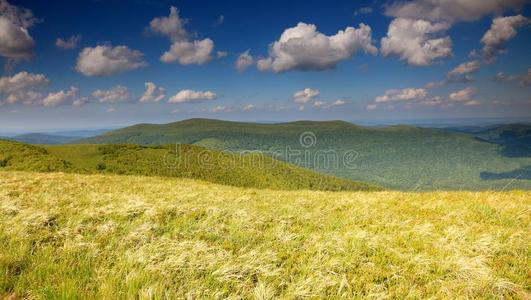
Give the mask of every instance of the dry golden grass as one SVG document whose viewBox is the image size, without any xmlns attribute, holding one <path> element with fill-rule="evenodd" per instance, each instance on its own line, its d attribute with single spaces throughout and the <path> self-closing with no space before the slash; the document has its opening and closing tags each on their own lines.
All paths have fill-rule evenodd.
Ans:
<svg viewBox="0 0 531 300">
<path fill-rule="evenodd" d="M 530 298 L 531 192 L 435 192 L 431 193 L 274 191 L 237 188 L 184 179 L 101 175 L 81 175 L 53 173 L 0 172 L 0 296 L 24 298 L 101 299 L 130 298 L 150 299 L 197 298 L 265 299 L 284 298 L 386 298 L 405 299 Z"/>
</svg>

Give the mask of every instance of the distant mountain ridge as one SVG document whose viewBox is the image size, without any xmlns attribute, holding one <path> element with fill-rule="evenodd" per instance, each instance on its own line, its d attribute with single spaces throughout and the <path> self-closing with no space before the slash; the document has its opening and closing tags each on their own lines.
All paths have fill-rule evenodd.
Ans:
<svg viewBox="0 0 531 300">
<path fill-rule="evenodd" d="M 399 190 L 450 190 L 469 189 L 474 190 L 501 189 L 508 185 L 512 188 L 531 189 L 531 181 L 525 176 L 521 176 L 514 180 L 510 178 L 498 179 L 497 174 L 519 174 L 531 165 L 531 156 L 521 151 L 516 156 L 507 151 L 507 145 L 494 141 L 494 132 L 489 140 L 482 139 L 477 133 L 454 132 L 444 129 L 423 128 L 406 125 L 397 125 L 377 128 L 360 126 L 343 121 L 300 121 L 271 124 L 244 122 L 235 122 L 209 119 L 191 119 L 167 124 L 140 124 L 108 132 L 102 135 L 71 142 L 72 143 L 107 144 L 126 143 L 145 145 L 174 144 L 194 144 L 212 149 L 236 152 L 247 151 L 259 151 L 279 159 L 318 171 L 322 173 L 364 182 L 368 182 Z M 314 159 L 306 160 L 300 157 L 294 159 L 288 156 L 288 150 L 298 151 Z M 306 132 L 313 140 L 310 145 L 302 145 L 301 138 Z M 325 152 L 334 155 L 332 163 L 321 160 Z M 348 154 L 351 160 L 347 166 L 343 161 Z M 486 173 L 492 175 L 487 177 L 481 175 Z"/>
</svg>

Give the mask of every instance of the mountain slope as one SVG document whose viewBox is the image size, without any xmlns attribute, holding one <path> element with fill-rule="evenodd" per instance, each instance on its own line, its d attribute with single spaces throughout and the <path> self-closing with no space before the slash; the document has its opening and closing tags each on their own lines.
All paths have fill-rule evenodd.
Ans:
<svg viewBox="0 0 531 300">
<path fill-rule="evenodd" d="M 164 146 L 154 146 L 150 147 L 135 145 L 68 145 L 40 147 L 9 141 L 0 141 L 0 170 L 49 171 L 58 171 L 84 173 L 103 173 L 133 175 L 193 178 L 223 184 L 246 187 L 293 190 L 298 189 L 323 190 L 375 190 L 379 187 L 324 175 L 276 160 L 266 156 L 257 154 L 242 155 L 226 153 L 192 145 Z"/>
<path fill-rule="evenodd" d="M 18 136 L 9 137 L 8 139 L 30 144 L 64 144 L 76 140 L 80 139 L 82 137 L 70 136 L 66 136 L 54 135 L 42 133 L 28 133 L 30 134 L 16 135 Z"/>
<path fill-rule="evenodd" d="M 496 175 L 519 173 L 531 165 L 531 155 L 511 155 L 506 150 L 506 146 L 489 141 L 481 140 L 470 134 L 407 126 L 393 126 L 382 128 L 367 128 L 340 121 L 318 122 L 304 121 L 276 124 L 265 124 L 234 122 L 204 119 L 192 119 L 179 122 L 159 125 L 149 124 L 141 124 L 109 132 L 103 135 L 79 141 L 87 143 L 121 143 L 154 144 L 183 143 L 199 145 L 214 149 L 238 152 L 247 150 L 260 151 L 279 159 L 326 174 L 347 178 L 358 181 L 369 182 L 395 189 L 408 190 L 466 189 L 473 190 L 512 188 L 531 189 L 531 181 L 525 176 L 516 176 L 508 178 Z M 489 173 L 493 176 L 481 176 Z"/>
<path fill-rule="evenodd" d="M 185 179 L 109 175 L 47 174 L 4 172 L 0 178 L 0 297 L 16 299 L 160 299 L 171 298 L 212 299 L 216 298 L 259 299 L 410 299 L 529 299 L 531 280 L 529 268 L 531 192 L 443 192 L 421 193 L 387 192 L 349 192 L 275 191 L 238 188 Z"/>
<path fill-rule="evenodd" d="M 25 144 L 19 142 L 4 140 L 0 140 L 0 170 L 13 170 L 26 171 L 49 172 L 60 172 L 75 171 L 76 169 L 70 162 L 52 155 L 45 149 L 41 147 Z"/>
</svg>

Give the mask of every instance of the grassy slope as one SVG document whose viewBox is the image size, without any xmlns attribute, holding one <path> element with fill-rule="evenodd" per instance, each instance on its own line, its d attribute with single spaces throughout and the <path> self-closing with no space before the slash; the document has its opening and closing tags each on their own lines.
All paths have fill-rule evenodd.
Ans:
<svg viewBox="0 0 531 300">
<path fill-rule="evenodd" d="M 329 192 L 255 190 L 223 186 L 184 179 L 103 175 L 45 174 L 4 172 L 0 178 L 0 297 L 110 299 L 123 298 L 224 298 L 228 297 L 265 299 L 280 298 L 435 298 L 444 299 L 467 298 L 506 298 L 529 299 L 531 282 L 529 274 L 530 225 L 531 192 L 444 192 L 422 193 L 382 192 L 333 193 Z"/>
<path fill-rule="evenodd" d="M 485 173 L 500 174 L 513 172 L 531 165 L 531 157 L 512 157 L 507 155 L 503 146 L 478 140 L 471 135 L 432 129 L 423 129 L 407 126 L 395 126 L 384 128 L 367 128 L 340 121 L 324 122 L 313 122 L 305 121 L 280 124 L 263 124 L 230 122 L 215 120 L 193 119 L 164 125 L 142 124 L 109 132 L 103 135 L 81 141 L 91 143 L 131 143 L 148 144 L 181 143 L 197 144 L 212 148 L 235 151 L 248 150 L 259 150 L 268 153 L 280 153 L 275 157 L 328 174 L 365 182 L 371 182 L 391 188 L 406 190 L 463 189 L 501 189 L 505 187 L 531 189 L 531 180 L 507 178 L 496 180 L 486 180 L 480 176 Z M 317 151 L 334 150 L 341 161 L 347 151 L 355 151 L 356 155 L 347 168 L 343 163 L 326 165 L 320 161 L 290 159 L 285 155 L 287 147 L 310 152 L 310 157 L 314 157 Z M 305 131 L 311 131 L 317 136 L 317 143 L 308 149 L 300 147 L 299 136 Z"/>
<path fill-rule="evenodd" d="M 347 190 L 370 190 L 376 187 L 344 179 L 323 175 L 278 161 L 262 155 L 248 155 L 244 156 L 224 153 L 190 145 L 144 147 L 136 145 L 72 145 L 39 147 L 7 141 L 0 141 L 0 169 L 11 170 L 38 171 L 59 171 L 83 173 L 108 173 L 117 174 L 191 178 L 229 185 L 245 187 L 280 189 Z"/>
</svg>

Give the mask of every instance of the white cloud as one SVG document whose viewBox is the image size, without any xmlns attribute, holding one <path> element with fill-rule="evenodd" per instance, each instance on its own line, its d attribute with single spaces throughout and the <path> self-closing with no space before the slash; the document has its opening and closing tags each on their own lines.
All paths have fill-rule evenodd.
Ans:
<svg viewBox="0 0 531 300">
<path fill-rule="evenodd" d="M 184 27 L 186 21 L 180 18 L 178 9 L 172 5 L 170 8 L 170 15 L 167 17 L 157 17 L 152 20 L 149 25 L 149 30 L 154 33 L 167 37 L 173 42 L 180 41 L 184 41 L 188 39 L 188 34 Z"/>
<path fill-rule="evenodd" d="M 326 103 L 322 101 L 315 101 L 313 104 L 314 107 L 322 107 L 326 105 Z"/>
<path fill-rule="evenodd" d="M 441 37 L 439 36 L 449 28 L 449 23 L 432 23 L 428 21 L 402 18 L 397 18 L 392 21 L 389 26 L 387 36 L 381 39 L 381 51 L 383 55 L 398 55 L 402 60 L 406 60 L 408 64 L 416 66 L 426 66 L 431 65 L 434 60 L 451 56 L 452 54 L 452 43 L 449 36 Z"/>
<path fill-rule="evenodd" d="M 329 105 L 329 107 L 334 107 L 341 106 L 347 103 L 345 102 L 347 101 L 345 101 L 341 99 L 338 99 L 336 100 Z"/>
<path fill-rule="evenodd" d="M 32 105 L 38 103 L 38 101 L 42 99 L 42 95 L 39 91 L 43 90 L 49 83 L 49 81 L 44 74 L 34 74 L 23 71 L 18 73 L 11 77 L 7 76 L 0 78 L 0 94 L 5 95 L 4 99 L 0 100 L 0 103 L 13 104 L 18 103 L 22 103 L 26 105 Z"/>
<path fill-rule="evenodd" d="M 419 99 L 423 98 L 427 96 L 427 91 L 423 88 L 406 88 L 404 89 L 392 89 L 385 91 L 384 95 L 378 96 L 374 99 L 374 103 L 384 103 L 398 101 L 405 101 Z"/>
<path fill-rule="evenodd" d="M 243 109 L 245 111 L 251 111 L 255 109 L 255 105 L 253 104 L 248 104 L 244 106 Z"/>
<path fill-rule="evenodd" d="M 183 90 L 179 91 L 176 95 L 172 96 L 168 101 L 168 103 L 197 103 L 205 101 L 212 100 L 216 99 L 217 95 L 214 93 L 210 91 L 202 92 L 204 91 L 197 91 L 186 89 L 188 90 Z"/>
<path fill-rule="evenodd" d="M 74 105 L 87 99 L 78 96 L 79 89 L 76 87 L 72 87 L 66 91 L 52 92 L 45 96 L 43 95 L 42 91 L 48 86 L 50 81 L 42 74 L 36 74 L 30 73 L 23 71 L 25 72 L 20 72 L 11 77 L 8 76 L 0 78 L 0 93 L 5 97 L 0 100 L 0 105 L 5 104 L 18 104 L 49 107 L 55 107 L 63 104 L 68 101 Z"/>
<path fill-rule="evenodd" d="M 338 99 L 334 101 L 328 103 L 323 101 L 315 101 L 313 104 L 314 107 L 323 108 L 325 108 L 326 109 L 344 105 L 346 104 L 346 101 L 342 99 Z"/>
<path fill-rule="evenodd" d="M 211 109 L 210 108 L 210 112 L 214 113 L 223 112 L 230 112 L 234 110 L 230 107 L 224 106 L 217 106 L 215 107 Z"/>
<path fill-rule="evenodd" d="M 362 7 L 354 11 L 353 15 L 356 16 L 367 14 L 369 14 L 373 12 L 373 9 L 371 7 L 367 6 L 366 7 Z"/>
<path fill-rule="evenodd" d="M 77 48 L 78 44 L 82 37 L 81 35 L 74 35 L 68 38 L 69 39 L 64 40 L 61 38 L 57 38 L 55 44 L 58 48 L 66 50 L 71 49 Z"/>
<path fill-rule="evenodd" d="M 87 102 L 88 104 L 88 98 L 86 97 L 81 97 L 79 98 L 74 100 L 72 103 L 73 106 L 78 107 L 84 106 Z"/>
<path fill-rule="evenodd" d="M 206 63 L 211 60 L 211 53 L 214 47 L 214 44 L 212 40 L 207 38 L 203 40 L 196 40 L 192 42 L 186 41 L 175 42 L 171 45 L 170 49 L 163 54 L 160 58 L 161 62 L 170 63 L 177 61 L 182 65 L 197 64 L 201 65 Z"/>
<path fill-rule="evenodd" d="M 453 69 L 447 74 L 447 78 L 452 81 L 469 81 L 473 80 L 473 78 L 471 74 L 475 73 L 480 68 L 480 64 L 479 60 L 471 60 L 473 61 L 466 62 L 459 65 Z"/>
<path fill-rule="evenodd" d="M 0 55 L 8 59 L 8 62 L 14 62 L 23 59 L 28 59 L 32 56 L 32 52 L 35 44 L 33 39 L 29 34 L 28 30 L 37 20 L 33 15 L 32 11 L 24 8 L 9 4 L 6 0 L 0 0 Z"/>
<path fill-rule="evenodd" d="M 250 50 L 247 50 L 239 55 L 239 56 L 235 63 L 235 67 L 239 72 L 243 71 L 249 66 L 253 64 L 254 60 L 252 56 L 250 54 Z"/>
<path fill-rule="evenodd" d="M 305 88 L 304 90 L 298 91 L 293 94 L 293 99 L 295 103 L 300 104 L 305 104 L 320 94 L 320 91 L 316 89 L 309 88 Z"/>
<path fill-rule="evenodd" d="M 161 87 L 156 88 L 158 87 L 152 82 L 145 82 L 145 85 L 146 89 L 144 93 L 140 99 L 140 102 L 158 102 L 164 98 L 165 96 L 165 89 Z"/>
<path fill-rule="evenodd" d="M 506 74 L 502 72 L 498 72 L 495 77 L 495 80 L 505 82 L 517 82 L 520 86 L 525 87 L 530 86 L 531 84 L 531 68 L 529 68 L 526 74 L 510 75 L 506 75 Z"/>
<path fill-rule="evenodd" d="M 498 17 L 494 19 L 489 30 L 484 35 L 481 40 L 484 45 L 482 49 L 482 52 L 485 58 L 489 62 L 494 61 L 498 53 L 503 52 L 503 44 L 513 38 L 517 33 L 517 29 L 520 27 L 530 23 L 530 19 L 520 15 L 515 15 L 517 16 Z"/>
<path fill-rule="evenodd" d="M 337 34 L 331 36 L 327 36 L 317 31 L 315 25 L 300 22 L 294 27 L 284 30 L 279 40 L 270 45 L 269 53 L 269 57 L 258 60 L 257 65 L 258 69 L 262 71 L 270 69 L 275 72 L 284 72 L 292 70 L 321 70 L 333 68 L 341 61 L 350 58 L 354 53 L 360 49 L 367 53 L 376 54 L 378 50 L 372 45 L 371 32 L 371 28 L 365 24 L 361 23 L 359 28 L 348 27 L 344 30 L 340 30 Z"/>
<path fill-rule="evenodd" d="M 66 92 L 62 90 L 58 92 L 54 93 L 49 93 L 42 101 L 42 105 L 46 107 L 54 107 L 63 104 L 65 101 L 70 100 L 73 102 L 74 106 L 80 106 L 75 104 L 79 104 L 81 102 L 75 102 L 78 95 L 79 89 L 76 87 L 71 87 L 70 90 L 66 91 Z"/>
<path fill-rule="evenodd" d="M 88 47 L 83 49 L 80 53 L 77 60 L 76 70 L 86 76 L 106 76 L 115 74 L 130 70 L 141 68 L 147 65 L 143 59 L 143 54 L 139 51 L 130 49 L 126 46 L 118 46 L 114 47 L 105 45 L 104 47 L 100 45 L 95 47 Z"/>
<path fill-rule="evenodd" d="M 368 104 L 367 106 L 367 110 L 370 111 L 372 111 L 376 109 L 377 107 L 377 105 L 375 104 Z"/>
<path fill-rule="evenodd" d="M 29 59 L 32 55 L 34 45 L 34 41 L 25 28 L 19 27 L 9 21 L 9 20 L 2 16 L 0 16 L 0 55 L 8 59 L 12 60 Z"/>
<path fill-rule="evenodd" d="M 463 103 L 465 105 L 471 106 L 475 105 L 479 105 L 481 103 L 478 101 L 473 99 L 477 93 L 477 89 L 473 87 L 465 87 L 467 88 L 452 93 L 448 96 L 451 101 Z"/>
<path fill-rule="evenodd" d="M 100 102 L 105 103 L 110 103 L 125 102 L 129 100 L 130 98 L 130 94 L 127 88 L 123 86 L 119 85 L 115 86 L 109 90 L 101 90 L 99 89 L 93 92 L 92 95 L 93 97 L 98 98 Z"/>
<path fill-rule="evenodd" d="M 169 50 L 164 53 L 160 58 L 161 61 L 165 63 L 170 63 L 177 62 L 183 65 L 198 64 L 200 65 L 208 62 L 212 59 L 211 54 L 214 47 L 214 42 L 208 38 L 201 40 L 190 40 L 189 35 L 184 27 L 185 21 L 179 17 L 178 10 L 175 6 L 170 7 L 170 15 L 167 17 L 158 17 L 153 19 L 150 23 L 149 29 L 150 31 L 169 38 L 172 43 Z M 217 53 L 223 55 L 222 51 Z"/>
<path fill-rule="evenodd" d="M 483 0 L 479 1 L 461 0 L 414 0 L 412 1 L 396 1 L 392 4 L 387 6 L 385 10 L 385 15 L 401 18 L 424 19 L 434 21 L 445 21 L 451 23 L 461 21 L 474 21 L 486 15 L 496 13 L 500 13 L 507 9 L 516 9 L 522 7 L 528 0 Z"/>
</svg>

